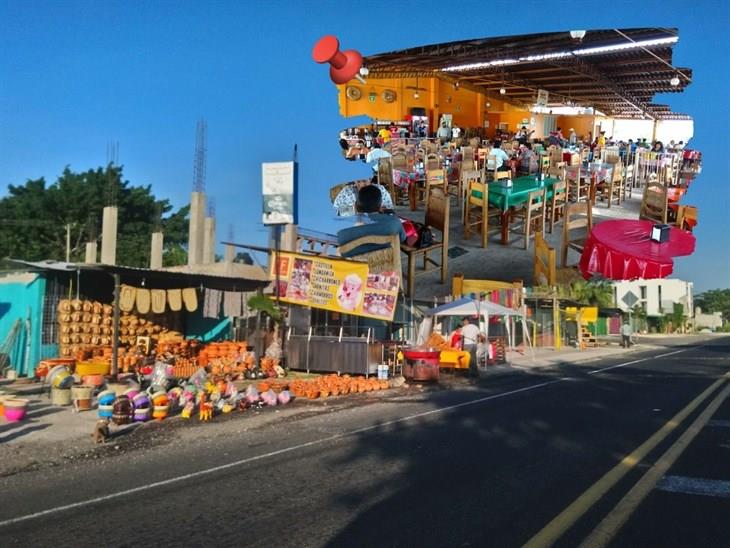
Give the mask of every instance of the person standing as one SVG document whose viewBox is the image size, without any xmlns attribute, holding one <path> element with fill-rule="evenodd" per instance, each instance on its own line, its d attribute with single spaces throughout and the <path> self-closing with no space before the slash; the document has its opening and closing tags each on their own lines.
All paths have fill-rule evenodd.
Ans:
<svg viewBox="0 0 730 548">
<path fill-rule="evenodd" d="M 477 358 L 476 350 L 480 332 L 478 326 L 470 322 L 469 318 L 463 318 L 461 333 L 462 337 L 463 350 L 470 353 L 469 370 L 469 376 L 478 377 Z"/>
<path fill-rule="evenodd" d="M 437 138 L 440 140 L 441 144 L 444 144 L 451 140 L 452 134 L 451 129 L 448 125 L 446 121 L 442 121 L 441 126 L 437 132 Z"/>
<path fill-rule="evenodd" d="M 622 346 L 625 348 L 629 348 L 631 344 L 631 336 L 633 332 L 632 328 L 628 321 L 625 321 L 620 330 L 622 338 Z"/>
</svg>

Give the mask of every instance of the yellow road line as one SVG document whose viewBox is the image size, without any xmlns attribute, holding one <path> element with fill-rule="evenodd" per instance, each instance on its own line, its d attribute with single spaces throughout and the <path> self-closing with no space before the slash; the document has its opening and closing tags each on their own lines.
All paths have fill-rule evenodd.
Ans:
<svg viewBox="0 0 730 548">
<path fill-rule="evenodd" d="M 640 504 L 684 451 L 717 410 L 730 393 L 730 386 L 726 386 L 724 390 L 711 401 L 706 408 L 674 444 L 668 449 L 637 483 L 621 500 L 611 512 L 607 515 L 581 545 L 581 548 L 601 548 L 607 545 L 624 525 Z"/>
<path fill-rule="evenodd" d="M 523 548 L 539 548 L 552 546 L 579 519 L 647 455 L 652 450 L 672 432 L 689 415 L 723 383 L 730 374 L 726 374 L 723 378 L 717 380 L 693 400 L 636 449 L 624 458 L 615 466 L 582 494 L 525 544 Z"/>
</svg>

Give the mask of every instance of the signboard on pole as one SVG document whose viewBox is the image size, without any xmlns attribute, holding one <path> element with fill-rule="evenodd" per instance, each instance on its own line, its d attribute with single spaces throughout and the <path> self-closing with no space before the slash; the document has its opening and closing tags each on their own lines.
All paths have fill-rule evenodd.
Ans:
<svg viewBox="0 0 730 548">
<path fill-rule="evenodd" d="M 376 274 L 370 274 L 366 263 L 286 252 L 280 252 L 277 260 L 272 262 L 272 276 L 279 280 L 275 291 L 280 301 L 354 315 L 392 321 L 394 315 L 400 283 L 400 272 L 383 272 Z"/>
<path fill-rule="evenodd" d="M 298 223 L 297 198 L 298 175 L 297 162 L 284 162 L 262 163 L 263 225 L 294 224 Z"/>
<path fill-rule="evenodd" d="M 629 308 L 633 308 L 636 303 L 637 303 L 639 299 L 638 298 L 632 291 L 628 291 L 622 298 L 622 300 Z"/>
</svg>

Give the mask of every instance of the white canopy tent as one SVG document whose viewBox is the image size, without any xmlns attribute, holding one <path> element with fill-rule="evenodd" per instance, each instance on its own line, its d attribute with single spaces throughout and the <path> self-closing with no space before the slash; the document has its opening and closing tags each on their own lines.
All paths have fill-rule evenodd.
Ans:
<svg viewBox="0 0 730 548">
<path fill-rule="evenodd" d="M 525 339 L 532 351 L 532 345 L 530 340 L 524 313 L 518 310 L 511 309 L 489 301 L 482 301 L 466 297 L 433 308 L 425 312 L 425 317 L 419 328 L 418 339 L 418 344 L 423 344 L 433 330 L 433 319 L 442 316 L 478 317 L 480 330 L 488 337 L 489 321 L 490 316 L 500 316 L 506 319 L 505 323 L 507 330 L 510 349 L 514 349 L 513 321 L 516 317 L 521 322 Z"/>
</svg>

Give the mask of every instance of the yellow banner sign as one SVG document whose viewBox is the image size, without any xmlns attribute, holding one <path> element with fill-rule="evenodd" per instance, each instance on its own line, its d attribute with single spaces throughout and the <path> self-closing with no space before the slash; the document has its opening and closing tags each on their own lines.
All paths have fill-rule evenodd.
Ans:
<svg viewBox="0 0 730 548">
<path fill-rule="evenodd" d="M 284 252 L 280 252 L 277 263 L 272 265 L 272 279 L 275 275 L 278 267 L 279 285 L 275 290 L 281 301 L 348 314 L 392 321 L 394 315 L 400 283 L 400 272 L 384 272 L 370 275 L 368 265 L 364 263 Z"/>
</svg>

